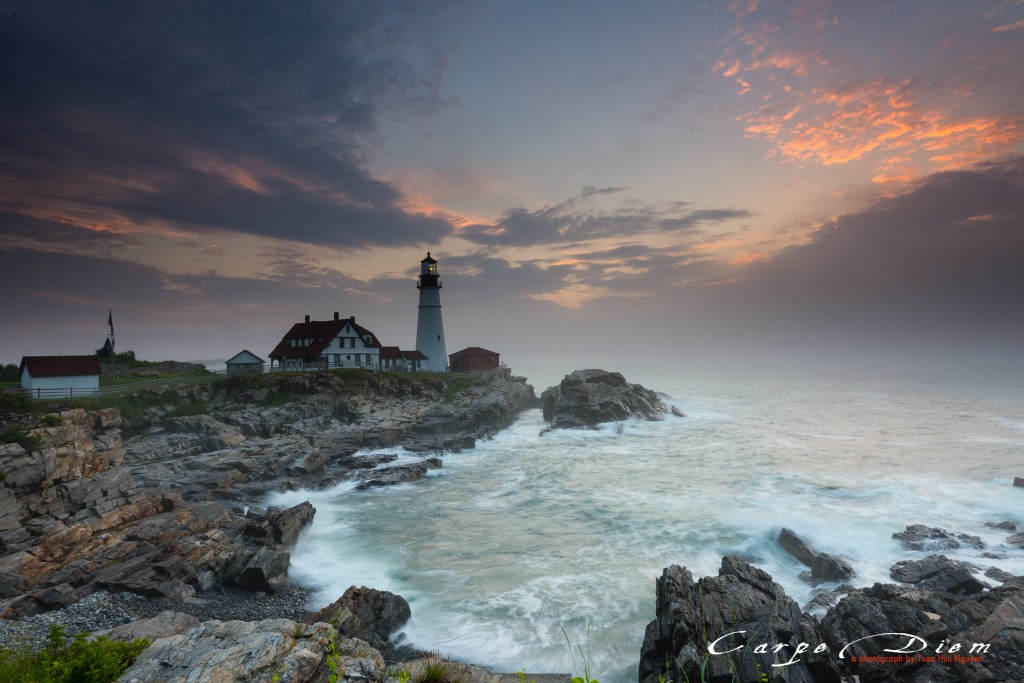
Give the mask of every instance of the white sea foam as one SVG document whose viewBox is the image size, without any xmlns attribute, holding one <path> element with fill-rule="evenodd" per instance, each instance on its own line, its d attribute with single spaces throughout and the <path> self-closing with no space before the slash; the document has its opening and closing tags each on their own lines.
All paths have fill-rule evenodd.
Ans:
<svg viewBox="0 0 1024 683">
<path fill-rule="evenodd" d="M 902 549 L 891 535 L 916 522 L 980 536 L 989 548 L 946 551 L 945 555 L 1024 575 L 1024 552 L 1004 543 L 1009 534 L 983 525 L 1004 520 L 1024 523 L 1013 476 L 1024 476 L 1020 426 L 1024 424 L 1024 391 L 912 382 L 903 377 L 899 382 L 745 382 L 733 385 L 687 382 L 685 388 L 658 385 L 688 417 L 604 425 L 595 430 L 557 430 L 545 433 L 539 410 L 527 411 L 513 427 L 461 454 L 446 454 L 440 475 L 402 486 L 355 492 L 349 483 L 325 491 L 277 493 L 266 502 L 285 506 L 309 499 L 319 511 L 292 555 L 294 579 L 318 588 L 318 601 L 325 605 L 351 585 L 366 585 L 398 593 L 409 599 L 414 615 L 403 636 L 410 643 L 503 670 L 568 671 L 572 664 L 560 626 L 586 648 L 590 623 L 591 671 L 609 683 L 634 680 L 644 626 L 654 615 L 654 580 L 668 564 L 685 565 L 696 577 L 717 573 L 723 554 L 739 554 L 768 571 L 799 603 L 807 602 L 814 590 L 798 577 L 805 569 L 774 542 L 782 526 L 793 529 L 820 550 L 848 558 L 857 571 L 856 586 L 889 581 L 889 567 L 898 560 L 926 555 Z M 381 450 L 400 454 L 399 463 L 423 457 L 396 449 Z M 988 550 L 1004 559 L 985 558 Z"/>
</svg>

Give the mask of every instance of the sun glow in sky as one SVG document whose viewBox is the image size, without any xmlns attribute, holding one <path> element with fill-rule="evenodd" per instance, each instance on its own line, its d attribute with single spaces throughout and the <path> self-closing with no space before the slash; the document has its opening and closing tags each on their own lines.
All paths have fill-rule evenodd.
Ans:
<svg viewBox="0 0 1024 683">
<path fill-rule="evenodd" d="M 415 268 L 427 249 L 440 259 L 450 350 L 472 345 L 498 349 L 512 365 L 526 368 L 556 340 L 580 348 L 616 324 L 640 330 L 647 346 L 664 351 L 702 338 L 756 341 L 758 346 L 820 343 L 849 333 L 880 340 L 894 329 L 959 344 L 969 328 L 978 342 L 1018 343 L 1021 323 L 1010 320 L 1019 288 L 1024 214 L 1024 4 L 1021 0 L 854 2 L 809 0 L 690 3 L 650 2 L 310 2 L 288 8 L 269 2 L 106 3 L 97 9 L 70 2 L 0 0 L 0 253 L 4 363 L 28 354 L 89 352 L 102 344 L 108 307 L 120 324 L 120 345 L 146 357 L 227 357 L 244 347 L 265 354 L 301 315 L 355 314 L 389 344 L 409 346 L 415 332 Z"/>
</svg>

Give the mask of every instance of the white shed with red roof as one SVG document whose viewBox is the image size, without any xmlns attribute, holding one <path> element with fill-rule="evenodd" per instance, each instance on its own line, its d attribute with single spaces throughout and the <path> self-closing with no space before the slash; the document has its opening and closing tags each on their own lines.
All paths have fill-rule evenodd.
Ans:
<svg viewBox="0 0 1024 683">
<path fill-rule="evenodd" d="M 93 354 L 89 356 L 26 356 L 22 358 L 18 374 L 23 388 L 33 393 L 35 398 L 66 398 L 99 394 L 99 378 L 102 373 L 102 369 L 98 360 Z"/>
</svg>

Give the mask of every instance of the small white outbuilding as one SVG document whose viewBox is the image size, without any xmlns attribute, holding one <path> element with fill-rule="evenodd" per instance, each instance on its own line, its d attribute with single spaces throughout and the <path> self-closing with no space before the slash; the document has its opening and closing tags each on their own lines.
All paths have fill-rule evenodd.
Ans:
<svg viewBox="0 0 1024 683">
<path fill-rule="evenodd" d="M 31 393 L 34 398 L 69 398 L 99 394 L 99 378 L 103 371 L 97 358 L 93 356 L 26 356 L 22 358 L 18 375 L 23 389 Z"/>
</svg>

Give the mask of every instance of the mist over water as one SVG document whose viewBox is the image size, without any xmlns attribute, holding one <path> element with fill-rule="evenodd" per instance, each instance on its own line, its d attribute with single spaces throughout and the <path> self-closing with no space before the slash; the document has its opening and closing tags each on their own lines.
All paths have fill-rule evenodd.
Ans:
<svg viewBox="0 0 1024 683">
<path fill-rule="evenodd" d="M 319 607 L 337 598 L 352 584 L 393 591 L 409 600 L 414 617 L 401 636 L 409 643 L 500 670 L 571 671 L 572 663 L 561 627 L 586 649 L 589 638 L 591 672 L 607 683 L 635 680 L 644 627 L 654 617 L 654 579 L 670 564 L 684 565 L 697 577 L 717 573 L 722 554 L 739 554 L 767 571 L 802 605 L 814 594 L 797 576 L 805 569 L 775 545 L 779 528 L 790 526 L 820 550 L 848 558 L 857 571 L 856 586 L 887 580 L 893 562 L 926 554 L 904 551 L 890 535 L 916 522 L 977 535 L 1006 560 L 983 559 L 979 550 L 944 551 L 949 556 L 1024 574 L 1024 551 L 1005 547 L 1006 533 L 984 527 L 985 522 L 1022 521 L 1024 492 L 1011 486 L 1013 476 L 1024 476 L 1024 391 L 1018 383 L 908 379 L 872 380 L 861 377 L 833 380 L 640 381 L 667 394 L 688 416 L 655 423 L 628 422 L 591 431 L 561 430 L 538 436 L 544 425 L 539 410 L 525 412 L 512 428 L 464 453 L 444 455 L 444 468 L 420 482 L 358 493 L 348 483 L 328 491 L 275 494 L 266 502 L 284 506 L 310 499 L 318 513 L 292 554 L 293 579 L 318 588 Z"/>
</svg>

